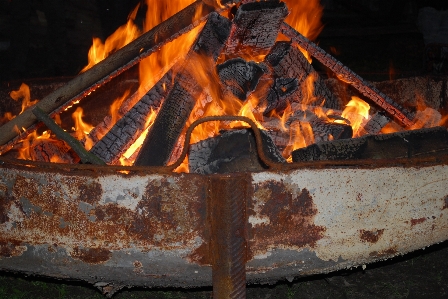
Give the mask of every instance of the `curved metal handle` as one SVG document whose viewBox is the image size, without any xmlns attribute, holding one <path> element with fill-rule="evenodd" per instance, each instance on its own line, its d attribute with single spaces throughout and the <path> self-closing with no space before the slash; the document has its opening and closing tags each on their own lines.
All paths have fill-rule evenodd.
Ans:
<svg viewBox="0 0 448 299">
<path fill-rule="evenodd" d="M 186 133 L 183 150 L 180 156 L 176 162 L 170 165 L 166 166 L 166 168 L 173 170 L 180 166 L 185 158 L 190 145 L 191 134 L 195 127 L 203 123 L 213 121 L 241 121 L 249 124 L 253 131 L 255 137 L 258 155 L 262 162 L 266 164 L 270 169 L 278 169 L 284 163 L 279 163 L 274 161 L 267 157 L 263 150 L 263 144 L 260 130 L 257 126 L 254 121 L 247 117 L 241 116 L 208 116 L 195 121 L 191 124 Z"/>
</svg>

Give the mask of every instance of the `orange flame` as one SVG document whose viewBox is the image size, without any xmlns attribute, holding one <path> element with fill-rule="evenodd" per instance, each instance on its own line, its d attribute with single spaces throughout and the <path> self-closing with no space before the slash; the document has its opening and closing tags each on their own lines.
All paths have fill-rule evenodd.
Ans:
<svg viewBox="0 0 448 299">
<path fill-rule="evenodd" d="M 17 100 L 22 99 L 22 109 L 20 113 L 22 113 L 26 108 L 31 106 L 38 102 L 38 100 L 31 101 L 30 90 L 28 85 L 24 83 L 22 83 L 19 89 L 19 90 L 10 92 L 10 96 L 11 98 L 17 101 Z"/>
<path fill-rule="evenodd" d="M 360 137 L 360 128 L 364 121 L 368 119 L 369 115 L 370 105 L 365 102 L 361 99 L 353 95 L 352 98 L 346 106 L 342 114 L 342 117 L 349 120 L 353 130 L 353 137 Z M 343 122 L 341 121 L 334 121 L 337 122 Z"/>
<path fill-rule="evenodd" d="M 137 139 L 126 151 L 122 156 L 120 159 L 120 164 L 123 165 L 131 165 L 133 164 L 135 159 L 135 155 L 137 151 L 142 145 L 151 127 L 152 126 L 157 115 L 157 112 L 151 109 L 151 111 L 145 123 L 146 128 Z"/>
<path fill-rule="evenodd" d="M 73 128 L 75 137 L 79 140 L 81 140 L 85 135 L 86 137 L 85 148 L 89 151 L 93 145 L 93 140 L 88 137 L 88 133 L 93 129 L 93 126 L 89 124 L 84 122 L 82 119 L 83 113 L 83 109 L 79 106 L 72 115 L 72 117 L 75 123 L 75 127 Z"/>
<path fill-rule="evenodd" d="M 51 139 L 50 132 L 46 131 L 45 131 L 40 135 L 38 135 L 37 131 L 35 131 L 30 134 L 22 141 L 21 140 L 22 145 L 20 149 L 18 151 L 19 154 L 18 159 L 29 160 L 33 160 L 32 153 L 31 151 L 33 147 L 42 141 Z"/>
<path fill-rule="evenodd" d="M 118 28 L 113 34 L 108 37 L 104 43 L 98 38 L 93 38 L 93 44 L 90 49 L 88 53 L 88 65 L 84 67 L 81 71 L 81 73 L 86 71 L 99 62 L 105 59 L 109 55 L 115 51 L 123 47 L 133 40 L 138 37 L 141 33 L 137 26 L 134 24 L 133 20 L 135 19 L 139 6 L 138 4 L 129 16 L 127 23 Z"/>
</svg>

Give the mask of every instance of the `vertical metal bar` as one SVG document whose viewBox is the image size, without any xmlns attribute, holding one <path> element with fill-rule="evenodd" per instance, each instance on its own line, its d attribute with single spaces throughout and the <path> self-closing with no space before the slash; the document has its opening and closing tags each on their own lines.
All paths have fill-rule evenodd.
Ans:
<svg viewBox="0 0 448 299">
<path fill-rule="evenodd" d="M 213 297 L 215 299 L 246 298 L 246 274 L 245 270 L 246 256 L 246 201 L 250 184 L 249 176 L 246 174 L 233 174 L 228 176 L 210 177 L 209 195 L 211 232 L 211 251 L 212 263 Z"/>
</svg>

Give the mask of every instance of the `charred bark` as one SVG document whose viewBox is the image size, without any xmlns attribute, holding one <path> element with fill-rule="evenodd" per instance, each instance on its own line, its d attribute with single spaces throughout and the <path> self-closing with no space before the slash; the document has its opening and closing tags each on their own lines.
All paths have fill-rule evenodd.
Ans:
<svg viewBox="0 0 448 299">
<path fill-rule="evenodd" d="M 287 100 L 311 105 L 322 106 L 334 109 L 339 109 L 339 102 L 329 90 L 312 66 L 299 49 L 295 47 L 289 42 L 277 42 L 266 57 L 265 62 L 271 67 L 275 83 L 272 87 L 268 97 L 265 99 L 267 108 L 265 114 L 270 112 L 275 109 L 281 110 L 285 108 Z M 313 80 L 313 94 L 308 94 L 304 93 L 306 80 Z"/>
<path fill-rule="evenodd" d="M 256 88 L 260 78 L 267 70 L 264 66 L 251 61 L 247 62 L 243 59 L 239 58 L 231 59 L 217 66 L 217 71 L 220 78 L 221 87 L 224 95 L 229 94 L 243 101 L 246 100 L 248 94 Z"/>
<path fill-rule="evenodd" d="M 162 105 L 155 121 L 148 134 L 136 160 L 135 165 L 144 165 L 161 166 L 166 164 L 176 143 L 195 104 L 197 99 L 202 92 L 202 88 L 193 75 L 195 71 L 193 67 L 194 61 L 188 61 L 200 57 L 199 59 L 207 61 L 215 61 L 222 49 L 230 33 L 230 21 L 215 13 L 210 15 L 208 20 L 200 35 L 187 56 L 187 61 L 183 69 L 178 73 L 174 80 L 175 84 Z M 210 63 L 210 68 L 214 68 L 214 64 Z"/>
<path fill-rule="evenodd" d="M 406 131 L 396 133 L 376 135 L 368 135 L 358 138 L 340 140 L 311 145 L 311 146 L 293 151 L 292 156 L 294 162 L 305 161 L 328 160 L 368 159 L 385 159 L 408 158 L 417 156 L 424 157 L 435 156 L 448 153 L 448 132 L 446 128 L 442 127 L 436 127 L 434 128 Z"/>
<path fill-rule="evenodd" d="M 148 126 L 147 119 L 152 110 L 158 110 L 173 86 L 173 70 L 169 70 L 142 98 L 142 99 L 133 106 L 99 141 L 95 143 L 90 152 L 101 158 L 104 162 L 111 164 L 115 164 L 120 157 Z M 106 120 L 96 127 L 97 131 L 107 128 Z M 89 135 L 95 135 L 91 132 Z"/>
<path fill-rule="evenodd" d="M 203 174 L 222 173 L 236 172 L 259 171 L 267 169 L 267 167 L 258 157 L 255 139 L 252 130 L 248 129 L 243 129 L 239 130 L 234 130 L 226 131 L 222 134 L 216 137 L 210 138 L 191 145 L 189 157 L 189 166 L 190 172 Z M 276 162 L 282 163 L 286 162 L 271 139 L 266 132 L 261 131 L 261 135 L 263 140 L 263 150 L 270 159 Z"/>
<path fill-rule="evenodd" d="M 250 53 L 254 56 L 265 55 L 274 44 L 278 34 L 281 25 L 284 19 L 288 14 L 288 10 L 285 3 L 275 0 L 272 1 L 266 1 L 246 3 L 241 5 L 236 12 L 232 24 L 231 33 L 224 51 L 227 55 L 244 57 L 245 53 Z"/>
</svg>

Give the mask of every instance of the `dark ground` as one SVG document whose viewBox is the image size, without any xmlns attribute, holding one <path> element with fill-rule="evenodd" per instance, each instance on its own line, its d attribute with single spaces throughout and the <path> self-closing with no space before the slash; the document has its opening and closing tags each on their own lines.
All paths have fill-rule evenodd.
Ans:
<svg viewBox="0 0 448 299">
<path fill-rule="evenodd" d="M 334 5 L 324 13 L 325 29 L 317 40 L 320 46 L 334 55 L 343 63 L 368 80 L 383 80 L 427 74 L 431 71 L 425 61 L 425 47 L 422 36 L 415 25 L 417 10 L 423 5 L 423 1 L 392 1 L 395 5 L 378 12 L 372 12 L 361 6 L 353 6 L 354 1 L 346 0 L 336 1 L 325 1 Z M 247 297 L 264 299 L 273 298 L 448 298 L 448 243 L 445 242 L 407 255 L 367 266 L 365 270 L 361 268 L 305 278 L 297 278 L 292 282 L 283 281 L 271 286 L 248 286 Z M 35 10 L 30 13 L 34 26 L 26 48 L 25 63 L 21 69 L 13 69 L 12 49 L 0 50 L 0 81 L 40 77 L 73 76 L 85 65 L 85 54 L 90 44 L 90 37 L 86 38 L 83 33 L 85 29 L 79 24 L 69 23 L 65 29 L 71 33 L 64 47 L 69 54 L 76 50 L 67 63 L 60 69 L 56 63 L 45 64 L 49 59 L 48 42 L 44 42 L 52 30 L 46 27 L 39 28 Z M 96 289 L 89 285 L 78 282 L 61 281 L 0 272 L 0 299 L 31 298 L 104 298 Z M 169 289 L 151 290 L 133 288 L 120 291 L 112 298 L 212 298 L 211 288 L 188 290 Z M 105 34 L 113 24 L 105 23 L 104 9 L 99 1 L 97 7 L 89 8 L 85 18 L 98 34 Z M 0 11 L 0 45 L 10 42 L 9 30 L 11 14 L 7 2 L 0 0 Z M 447 4 L 439 1 L 425 1 L 440 9 L 447 9 Z M 47 9 L 38 5 L 46 1 L 32 1 L 39 10 Z M 82 4 L 72 8 L 82 12 Z M 403 9 L 395 8 L 399 3 Z M 72 20 L 68 16 L 63 22 Z M 103 22 L 96 20 L 95 16 L 99 17 Z M 324 67 L 319 70 L 325 72 Z"/>
</svg>

